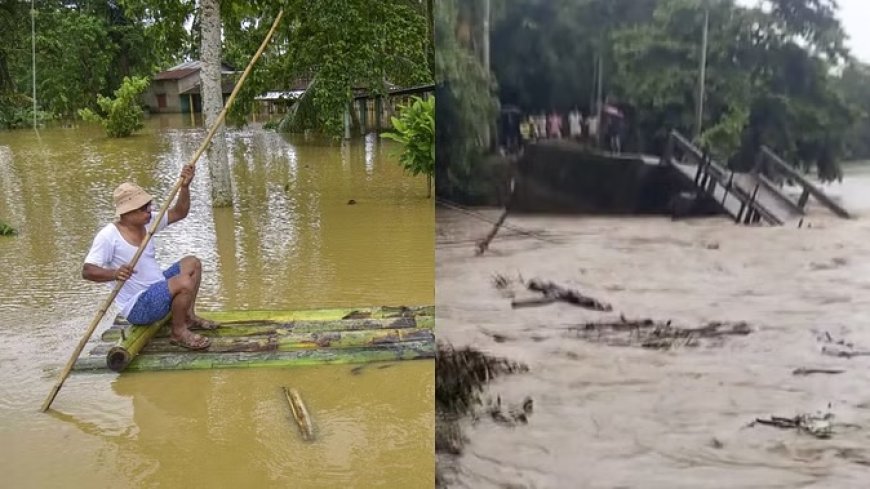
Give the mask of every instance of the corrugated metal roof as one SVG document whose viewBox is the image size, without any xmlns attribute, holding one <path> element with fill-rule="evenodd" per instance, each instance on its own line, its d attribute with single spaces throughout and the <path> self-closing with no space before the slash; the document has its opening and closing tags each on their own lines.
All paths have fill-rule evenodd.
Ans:
<svg viewBox="0 0 870 489">
<path fill-rule="evenodd" d="M 154 76 L 154 80 L 179 80 L 199 71 L 199 68 L 187 68 L 189 69 L 184 69 L 168 70 L 161 72 Z"/>
<path fill-rule="evenodd" d="M 153 80 L 179 80 L 199 71 L 202 67 L 202 62 L 198 60 L 184 62 L 156 74 Z M 230 74 L 235 73 L 235 69 L 231 66 L 223 62 L 221 65 L 222 70 L 222 74 Z"/>
</svg>

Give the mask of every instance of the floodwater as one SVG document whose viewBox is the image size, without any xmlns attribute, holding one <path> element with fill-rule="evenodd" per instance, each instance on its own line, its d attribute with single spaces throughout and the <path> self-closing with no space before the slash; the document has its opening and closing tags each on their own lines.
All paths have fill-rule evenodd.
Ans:
<svg viewBox="0 0 870 489">
<path fill-rule="evenodd" d="M 125 179 L 136 181 L 161 201 L 203 138 L 205 129 L 189 127 L 183 116 L 151 117 L 142 133 L 130 139 L 110 140 L 96 127 L 0 133 L 0 217 L 21 231 L 17 238 L 0 238 L 0 468 L 4 486 L 19 488 L 78 487 L 432 487 L 434 479 L 433 436 L 433 362 L 404 362 L 350 376 L 351 366 L 116 374 L 75 374 L 67 380 L 48 415 L 37 411 L 107 292 L 103 287 L 80 279 L 81 264 L 96 231 L 112 219 L 112 188 Z M 206 157 L 199 161 L 190 216 L 157 236 L 157 259 L 162 266 L 191 253 L 203 260 L 204 277 L 198 303 L 202 310 L 275 309 L 434 304 L 434 207 L 426 197 L 426 179 L 407 177 L 396 163 L 398 147 L 369 136 L 342 143 L 244 128 L 229 133 L 235 204 L 232 209 L 211 209 Z M 314 419 L 317 442 L 302 442 L 280 387 L 298 388 Z"/>
<path fill-rule="evenodd" d="M 870 469 L 870 357 L 837 358 L 820 353 L 840 340 L 853 343 L 856 351 L 870 352 L 870 200 L 870 170 L 850 165 L 844 182 L 829 189 L 859 218 L 845 222 L 814 206 L 805 228 L 740 227 L 721 217 L 673 222 L 668 218 L 622 218 L 527 216 L 509 217 L 505 225 L 542 233 L 534 238 L 504 228 L 483 257 L 473 257 L 473 240 L 484 236 L 492 224 L 458 211 L 437 209 L 436 286 L 439 339 L 527 363 L 531 372 L 496 379 L 486 394 L 510 406 L 531 395 L 535 406 L 527 424 L 508 428 L 485 416 L 464 425 L 468 442 L 460 459 L 439 455 L 439 468 L 446 468 L 453 487 L 494 488 L 851 488 L 866 487 Z M 628 346 L 610 346 L 580 338 L 570 327 L 598 320 L 618 320 L 621 313 L 629 319 L 673 320 L 676 326 L 697 327 L 711 321 L 747 321 L 754 331 L 746 336 L 731 336 L 693 348 L 678 347 L 665 351 Z M 512 310 L 506 291 L 492 286 L 496 274 L 512 280 L 541 278 L 574 288 L 613 306 L 613 313 L 592 312 L 565 303 Z M 830 439 L 749 423 L 772 415 L 789 417 L 819 411 L 835 415 Z M 798 367 L 843 370 L 841 374 L 793 375 Z M 486 210 L 481 213 L 494 222 L 500 211 Z M 526 297 L 515 284 L 516 297 Z"/>
</svg>

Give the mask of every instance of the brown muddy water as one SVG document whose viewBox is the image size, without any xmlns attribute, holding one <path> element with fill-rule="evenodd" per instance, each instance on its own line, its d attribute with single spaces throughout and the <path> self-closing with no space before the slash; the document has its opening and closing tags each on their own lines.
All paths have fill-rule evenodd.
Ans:
<svg viewBox="0 0 870 489">
<path fill-rule="evenodd" d="M 849 221 L 839 220 L 814 207 L 808 228 L 742 228 L 721 217 L 673 222 L 667 218 L 623 218 L 523 216 L 507 218 L 506 225 L 541 233 L 545 240 L 503 229 L 484 257 L 474 257 L 474 240 L 486 235 L 492 224 L 445 207 L 437 210 L 436 287 L 439 340 L 528 364 L 530 372 L 500 377 L 490 384 L 486 396 L 514 406 L 529 395 L 535 403 L 527 424 L 504 426 L 485 414 L 462 423 L 467 442 L 461 458 L 439 453 L 438 465 L 452 487 L 495 488 L 866 488 L 870 466 L 870 357 L 835 358 L 821 353 L 841 339 L 854 344 L 853 351 L 870 352 L 870 170 L 849 166 L 845 182 L 830 189 L 859 218 Z M 710 321 L 747 321 L 752 334 L 732 336 L 694 346 L 657 350 L 600 343 L 576 331 L 589 321 L 620 321 L 620 313 L 628 319 L 672 320 L 674 325 L 697 328 Z M 525 298 L 518 277 L 541 278 L 574 288 L 614 306 L 613 312 L 594 312 L 563 303 L 512 310 L 509 292 Z M 827 439 L 768 426 L 748 426 L 754 419 L 817 412 L 833 413 L 833 434 Z M 843 370 L 838 374 L 794 375 L 799 367 Z M 500 290 L 493 286 L 493 277 L 501 275 L 514 283 Z M 493 222 L 499 210 L 481 210 Z"/>
<path fill-rule="evenodd" d="M 184 116 L 151 117 L 144 132 L 130 139 L 111 140 L 95 127 L 0 133 L 0 217 L 19 229 L 20 236 L 0 239 L 0 469 L 4 488 L 88 487 L 432 487 L 434 479 L 433 436 L 433 361 L 407 362 L 351 375 L 350 366 L 274 369 L 72 375 L 53 404 L 54 414 L 41 414 L 37 410 L 107 292 L 80 279 L 81 263 L 96 231 L 112 218 L 111 192 L 123 179 L 135 180 L 157 197 L 165 196 L 204 136 L 204 129 L 187 127 Z M 369 136 L 343 144 L 299 136 L 280 135 L 254 128 L 229 132 L 235 203 L 233 209 L 211 210 L 206 161 L 201 159 L 192 189 L 193 201 L 190 217 L 157 236 L 157 259 L 163 266 L 188 253 L 201 257 L 205 274 L 198 302 L 203 310 L 256 309 L 295 309 L 346 306 L 433 304 L 434 207 L 426 197 L 426 179 L 407 177 L 396 164 L 398 147 Z M 303 394 L 319 438 L 312 444 L 302 442 L 280 387 L 293 386 Z"/>
</svg>

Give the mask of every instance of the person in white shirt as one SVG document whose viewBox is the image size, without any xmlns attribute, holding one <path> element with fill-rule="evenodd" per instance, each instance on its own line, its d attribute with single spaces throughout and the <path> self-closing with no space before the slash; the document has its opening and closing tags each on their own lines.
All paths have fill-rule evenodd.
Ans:
<svg viewBox="0 0 870 489">
<path fill-rule="evenodd" d="M 578 140 L 582 137 L 582 116 L 578 108 L 575 107 L 569 114 L 569 133 L 571 138 Z"/>
<path fill-rule="evenodd" d="M 152 324 L 172 312 L 170 341 L 174 344 L 191 350 L 201 350 L 210 347 L 209 338 L 193 333 L 190 329 L 216 329 L 219 325 L 196 315 L 194 307 L 201 280 L 202 269 L 200 260 L 194 256 L 187 256 L 162 271 L 155 258 L 154 240 L 149 241 L 134 269 L 129 264 L 148 232 L 148 225 L 159 213 L 152 210 L 152 196 L 136 184 L 125 182 L 116 187 L 113 196 L 116 221 L 103 227 L 95 237 L 82 269 L 82 278 L 97 282 L 109 282 L 112 288 L 118 280 L 125 282 L 114 301 L 127 321 L 135 325 Z M 194 166 L 186 164 L 181 173 L 182 181 L 175 204 L 164 215 L 155 233 L 186 217 L 190 208 L 190 184 L 195 174 Z"/>
</svg>

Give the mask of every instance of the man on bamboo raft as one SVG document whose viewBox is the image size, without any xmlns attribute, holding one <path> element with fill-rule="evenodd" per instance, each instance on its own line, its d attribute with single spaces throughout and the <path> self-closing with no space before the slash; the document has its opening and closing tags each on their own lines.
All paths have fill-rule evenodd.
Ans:
<svg viewBox="0 0 870 489">
<path fill-rule="evenodd" d="M 109 282 L 112 287 L 115 281 L 122 280 L 124 284 L 114 301 L 127 321 L 135 325 L 152 324 L 172 312 L 170 341 L 174 344 L 191 350 L 202 350 L 209 347 L 210 341 L 204 336 L 193 333 L 190 329 L 215 329 L 219 325 L 196 315 L 194 307 L 201 280 L 201 261 L 194 256 L 186 256 L 163 271 L 155 259 L 154 239 L 149 241 L 134 269 L 129 265 L 142 241 L 146 238 L 150 222 L 157 217 L 158 212 L 152 209 L 152 196 L 133 183 L 125 182 L 116 188 L 113 195 L 116 221 L 103 227 L 95 237 L 82 269 L 83 278 L 97 282 Z M 186 217 L 190 208 L 190 184 L 195 174 L 194 166 L 186 164 L 181 173 L 182 181 L 175 204 L 164 215 L 155 233 Z"/>
</svg>

